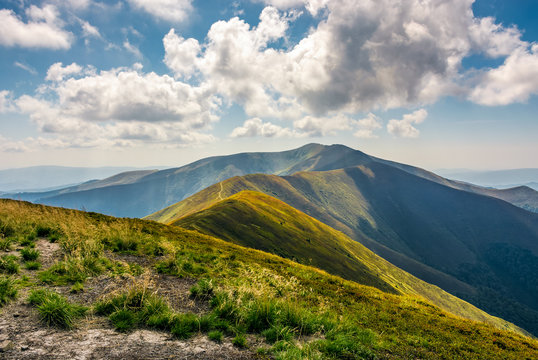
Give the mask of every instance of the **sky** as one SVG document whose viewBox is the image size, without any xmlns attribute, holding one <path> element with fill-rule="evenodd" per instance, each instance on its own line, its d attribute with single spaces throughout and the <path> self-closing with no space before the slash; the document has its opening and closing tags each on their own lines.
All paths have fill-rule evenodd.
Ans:
<svg viewBox="0 0 538 360">
<path fill-rule="evenodd" d="M 375 156 L 432 169 L 448 168 L 495 169 L 538 167 L 538 0 L 236 0 L 46 0 L 42 1 L 0 0 L 0 169 L 40 165 L 91 166 L 179 166 L 204 157 L 250 151 L 282 151 L 310 143 L 343 144 Z"/>
</svg>

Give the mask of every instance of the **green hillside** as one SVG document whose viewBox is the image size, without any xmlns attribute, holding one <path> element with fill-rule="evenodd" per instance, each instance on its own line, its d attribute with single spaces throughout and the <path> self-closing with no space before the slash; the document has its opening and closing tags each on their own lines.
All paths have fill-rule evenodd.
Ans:
<svg viewBox="0 0 538 360">
<path fill-rule="evenodd" d="M 538 214 L 528 212 L 494 198 L 458 190 L 416 176 L 392 166 L 375 162 L 368 165 L 338 170 L 318 172 L 302 172 L 289 176 L 279 177 L 259 174 L 233 178 L 212 186 L 197 194 L 148 217 L 169 224 L 185 216 L 201 210 L 225 198 L 243 190 L 258 191 L 270 195 L 344 233 L 400 268 L 461 298 L 468 301 L 490 313 L 508 320 L 538 335 L 538 288 L 535 275 L 538 270 Z"/>
<path fill-rule="evenodd" d="M 50 356 L 70 337 L 75 338 L 89 327 L 95 332 L 104 327 L 127 333 L 137 328 L 168 333 L 185 341 L 198 341 L 193 336 L 198 334 L 242 348 L 238 357 L 245 358 L 244 353 L 287 359 L 416 359 L 464 358 L 469 359 L 532 359 L 538 357 L 538 344 L 536 340 L 496 328 L 487 324 L 463 319 L 444 312 L 424 299 L 414 296 L 392 294 L 336 277 L 314 268 L 256 250 L 246 248 L 189 230 L 136 219 L 117 219 L 94 213 L 86 213 L 7 200 L 0 202 L 0 230 L 2 234 L 1 300 L 0 322 L 24 322 L 34 312 L 38 313 L 40 323 L 31 325 L 48 332 L 57 327 L 65 328 L 51 344 Z M 186 296 L 170 290 L 192 283 L 190 311 L 175 306 Z M 12 358 L 21 357 L 33 348 L 5 347 L 3 355 Z M 43 268 L 28 266 L 32 245 Z M 11 316 L 13 305 L 21 312 L 16 318 Z M 33 347 L 40 342 L 37 335 L 32 341 Z M 48 251 L 55 244 L 57 252 Z M 7 336 L 24 336 L 23 332 Z"/>
<path fill-rule="evenodd" d="M 493 318 L 471 305 L 449 294 L 437 287 L 424 282 L 389 263 L 355 241 L 311 217 L 274 198 L 259 192 L 242 191 L 203 210 L 180 219 L 173 224 L 245 246 L 272 253 L 298 262 L 316 267 L 349 280 L 372 286 L 386 292 L 422 296 L 434 304 L 454 314 L 471 319 L 488 322 L 500 327 L 507 326 L 501 319 Z"/>
</svg>

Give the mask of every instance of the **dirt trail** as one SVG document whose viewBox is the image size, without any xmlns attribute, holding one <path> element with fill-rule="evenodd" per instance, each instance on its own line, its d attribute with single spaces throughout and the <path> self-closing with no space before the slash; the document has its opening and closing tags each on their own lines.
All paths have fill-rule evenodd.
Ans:
<svg viewBox="0 0 538 360">
<path fill-rule="evenodd" d="M 220 190 L 218 194 L 218 199 L 220 200 L 224 200 L 222 196 L 222 193 L 224 189 L 223 190 L 223 186 L 222 182 L 219 183 L 220 187 Z"/>
</svg>

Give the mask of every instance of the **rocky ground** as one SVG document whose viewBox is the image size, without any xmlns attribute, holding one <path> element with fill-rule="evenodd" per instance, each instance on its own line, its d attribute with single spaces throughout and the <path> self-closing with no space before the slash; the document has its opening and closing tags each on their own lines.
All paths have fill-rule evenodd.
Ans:
<svg viewBox="0 0 538 360">
<path fill-rule="evenodd" d="M 179 340 L 167 333 L 148 330 L 138 330 L 128 333 L 122 333 L 115 331 L 106 318 L 90 315 L 81 321 L 71 330 L 63 330 L 45 326 L 40 322 L 36 311 L 27 303 L 28 289 L 20 289 L 17 299 L 0 309 L 0 359 L 224 359 L 256 359 L 255 344 L 260 342 L 254 335 L 248 339 L 251 347 L 247 349 L 239 349 L 233 346 L 230 338 L 225 337 L 220 344 L 208 339 L 207 335 L 199 335 L 187 340 Z M 189 289 L 195 282 L 190 279 L 182 279 L 175 277 L 152 274 L 144 274 L 154 290 L 168 299 L 172 308 L 178 311 L 201 314 L 209 310 L 207 303 L 193 300 L 189 295 Z M 111 292 L 123 290 L 136 280 L 131 277 L 109 277 L 104 275 L 86 281 L 83 292 L 75 294 L 70 292 L 70 287 L 53 287 L 56 291 L 81 304 L 90 305 L 102 296 Z M 57 245 L 41 238 L 35 245 L 40 252 L 40 260 L 45 269 L 62 256 Z M 34 279 L 36 271 L 21 270 L 22 274 Z M 136 260 L 127 258 L 122 261 Z"/>
</svg>

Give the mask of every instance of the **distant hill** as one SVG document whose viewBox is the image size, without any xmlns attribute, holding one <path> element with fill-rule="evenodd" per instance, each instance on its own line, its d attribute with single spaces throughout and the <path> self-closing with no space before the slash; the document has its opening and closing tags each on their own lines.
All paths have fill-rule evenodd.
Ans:
<svg viewBox="0 0 538 360">
<path fill-rule="evenodd" d="M 130 171 L 119 173 L 101 180 L 92 180 L 73 186 L 42 192 L 32 192 L 12 193 L 3 196 L 14 199 L 28 201 L 38 202 L 42 199 L 52 198 L 68 194 L 115 186 L 122 185 L 131 184 L 141 180 L 146 176 L 159 170 L 133 170 L 135 171 Z M 84 208 L 84 204 L 80 206 Z"/>
<path fill-rule="evenodd" d="M 135 170 L 133 167 L 97 167 L 93 168 L 87 167 L 40 166 L 29 167 L 0 170 L 0 192 L 45 191 L 54 188 L 64 187 L 96 179 L 102 179 L 111 176 L 120 172 Z"/>
<path fill-rule="evenodd" d="M 529 192 L 527 188 L 508 189 L 501 191 L 479 187 L 448 180 L 419 168 L 375 158 L 357 150 L 341 145 L 326 146 L 318 144 L 309 144 L 297 149 L 282 152 L 262 153 L 244 153 L 232 155 L 206 158 L 182 167 L 157 171 L 126 182 L 117 181 L 101 186 L 103 182 L 85 187 L 72 187 L 53 192 L 33 193 L 23 193 L 3 196 L 32 201 L 44 204 L 91 211 L 122 217 L 143 217 L 186 198 L 220 181 L 236 176 L 258 173 L 281 175 L 289 175 L 301 171 L 326 171 L 378 162 L 402 169 L 413 174 L 459 189 L 497 197 L 529 210 L 538 210 L 538 192 Z"/>
<path fill-rule="evenodd" d="M 538 285 L 536 275 L 538 271 L 538 215 L 516 207 L 498 199 L 452 188 L 411 174 L 396 167 L 374 161 L 367 165 L 324 172 L 302 172 L 282 177 L 258 174 L 232 178 L 208 188 L 147 218 L 173 224 L 182 218 L 214 205 L 219 201 L 243 190 L 259 191 L 276 198 L 350 236 L 395 265 L 430 283 L 437 285 L 493 314 L 509 320 L 538 335 Z"/>
<path fill-rule="evenodd" d="M 485 171 L 461 170 L 455 170 L 445 169 L 437 171 L 440 175 L 448 178 L 488 187 L 503 187 L 511 186 L 511 187 L 530 184 L 538 185 L 538 168 L 524 168 L 520 169 L 495 170 Z"/>
</svg>

